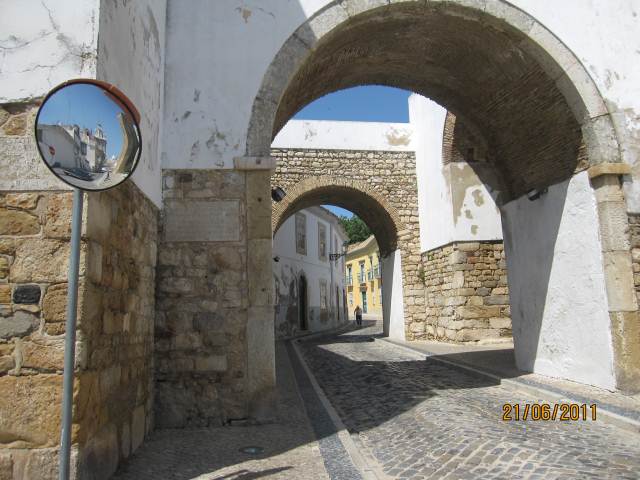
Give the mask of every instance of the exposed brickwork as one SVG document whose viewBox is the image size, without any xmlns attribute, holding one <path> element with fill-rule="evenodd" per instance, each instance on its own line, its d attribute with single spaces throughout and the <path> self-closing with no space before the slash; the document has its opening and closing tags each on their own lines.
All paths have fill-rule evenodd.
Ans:
<svg viewBox="0 0 640 480">
<path fill-rule="evenodd" d="M 435 339 L 460 342 L 497 339 L 511 336 L 511 326 L 505 257 L 502 242 L 457 242 L 423 254 L 419 275 L 424 279 L 426 316 L 423 322 L 415 322 L 409 326 L 407 334 L 408 339 Z"/>
<path fill-rule="evenodd" d="M 173 427 L 221 425 L 231 419 L 247 417 L 247 352 L 246 331 L 248 283 L 247 279 L 246 234 L 243 228 L 237 239 L 232 241 L 166 241 L 166 216 L 179 204 L 190 205 L 189 201 L 238 201 L 240 205 L 240 225 L 244 225 L 245 173 L 235 171 L 183 171 L 165 170 L 164 176 L 165 217 L 163 239 L 159 251 L 157 275 L 157 309 L 155 338 L 156 380 L 156 424 L 160 427 Z"/>
<path fill-rule="evenodd" d="M 417 185 L 414 154 L 409 152 L 320 150 L 310 149 L 273 149 L 271 154 L 279 160 L 271 181 L 273 186 L 280 186 L 288 193 L 281 205 L 274 204 L 273 221 L 274 228 L 296 211 L 313 205 L 332 204 L 344 207 L 359 215 L 371 228 L 376 237 L 382 257 L 399 247 L 401 253 L 404 303 L 405 325 L 411 325 L 414 319 L 424 321 L 424 306 L 420 304 L 424 287 L 417 275 L 420 258 Z"/>
<path fill-rule="evenodd" d="M 442 156 L 443 164 L 455 162 L 484 162 L 489 161 L 489 153 L 486 141 L 478 134 L 470 131 L 469 126 L 458 120 L 452 112 L 447 112 L 443 132 L 443 145 Z"/>
<path fill-rule="evenodd" d="M 372 9 L 343 21 L 334 13 L 334 28 L 315 43 L 312 52 L 295 59 L 301 64 L 293 71 L 288 82 L 280 80 L 290 67 L 290 57 L 300 37 L 293 36 L 283 49 L 286 53 L 277 57 L 259 95 L 254 107 L 257 113 L 270 98 L 278 105 L 274 123 L 274 134 L 304 105 L 333 91 L 364 84 L 383 84 L 405 88 L 426 95 L 452 111 L 464 114 L 464 122 L 478 130 L 489 142 L 493 162 L 504 178 L 508 197 L 517 198 L 529 190 L 567 179 L 582 163 L 582 131 L 558 83 L 541 66 L 534 54 L 540 48 L 532 41 L 523 40 L 522 32 L 475 9 L 456 6 L 454 2 L 405 2 L 385 8 Z M 427 50 L 429 58 L 428 64 L 423 63 Z M 250 132 L 249 142 L 257 136 Z M 305 35 L 302 27 L 296 35 Z"/>
</svg>

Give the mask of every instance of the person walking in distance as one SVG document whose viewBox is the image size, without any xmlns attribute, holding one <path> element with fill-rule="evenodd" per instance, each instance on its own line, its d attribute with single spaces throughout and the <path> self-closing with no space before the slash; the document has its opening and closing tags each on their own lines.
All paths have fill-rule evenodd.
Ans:
<svg viewBox="0 0 640 480">
<path fill-rule="evenodd" d="M 354 311 L 354 312 L 356 320 L 356 325 L 358 326 L 362 326 L 362 309 L 358 305 Z"/>
</svg>

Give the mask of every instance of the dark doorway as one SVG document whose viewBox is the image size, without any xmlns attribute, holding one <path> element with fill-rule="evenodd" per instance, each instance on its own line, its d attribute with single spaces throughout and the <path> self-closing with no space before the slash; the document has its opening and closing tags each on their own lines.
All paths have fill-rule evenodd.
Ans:
<svg viewBox="0 0 640 480">
<path fill-rule="evenodd" d="M 301 275 L 300 279 L 299 292 L 299 308 L 300 330 L 308 330 L 307 311 L 307 282 L 305 277 Z"/>
</svg>

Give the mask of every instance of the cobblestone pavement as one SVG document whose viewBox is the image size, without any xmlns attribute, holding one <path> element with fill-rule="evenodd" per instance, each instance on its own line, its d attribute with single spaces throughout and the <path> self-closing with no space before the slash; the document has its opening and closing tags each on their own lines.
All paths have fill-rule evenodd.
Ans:
<svg viewBox="0 0 640 480">
<path fill-rule="evenodd" d="M 301 342 L 300 347 L 307 362 L 322 388 L 363 453 L 376 461 L 390 478 L 413 479 L 441 478 L 460 479 L 507 478 L 511 479 L 594 478 L 632 479 L 640 477 L 640 436 L 599 422 L 521 421 L 504 422 L 502 416 L 504 403 L 541 403 L 545 400 L 510 390 L 489 379 L 469 374 L 436 362 L 426 361 L 408 351 L 382 341 L 369 341 L 378 330 L 376 326 L 338 336 Z"/>
<path fill-rule="evenodd" d="M 297 391 L 293 372 L 289 363 L 287 352 L 279 343 L 276 348 L 278 372 L 279 420 L 274 424 L 259 426 L 243 426 L 193 429 L 168 429 L 155 431 L 130 459 L 123 464 L 112 479 L 116 480 L 214 480 L 292 479 L 309 480 L 328 480 L 321 449 L 316 439 Z M 243 446 L 259 446 L 265 448 L 262 454 L 254 456 L 238 451 Z"/>
</svg>

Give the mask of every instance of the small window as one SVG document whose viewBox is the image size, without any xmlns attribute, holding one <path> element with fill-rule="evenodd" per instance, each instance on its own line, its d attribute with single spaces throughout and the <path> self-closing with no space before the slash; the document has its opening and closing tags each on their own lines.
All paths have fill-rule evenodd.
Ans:
<svg viewBox="0 0 640 480">
<path fill-rule="evenodd" d="M 327 283 L 325 279 L 320 279 L 319 284 L 320 282 L 320 306 L 321 310 L 326 310 L 328 305 L 327 296 Z"/>
<path fill-rule="evenodd" d="M 299 254 L 306 255 L 307 251 L 306 244 L 306 215 L 299 213 L 295 215 L 295 224 L 296 246 L 296 252 Z"/>
<path fill-rule="evenodd" d="M 327 260 L 327 243 L 326 226 L 322 223 L 318 221 L 318 256 L 320 260 Z"/>
<path fill-rule="evenodd" d="M 86 155 L 87 153 L 87 143 L 83 142 L 81 142 L 81 153 L 82 155 Z"/>
</svg>

